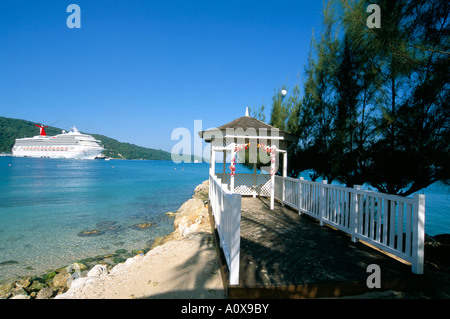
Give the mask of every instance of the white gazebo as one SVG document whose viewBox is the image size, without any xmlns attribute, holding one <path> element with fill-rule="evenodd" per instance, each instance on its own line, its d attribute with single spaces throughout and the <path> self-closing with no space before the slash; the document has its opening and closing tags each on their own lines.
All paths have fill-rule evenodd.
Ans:
<svg viewBox="0 0 450 319">
<path fill-rule="evenodd" d="M 209 203 L 215 227 L 219 236 L 221 247 L 228 265 L 230 285 L 239 285 L 242 196 L 261 196 L 270 197 L 270 210 L 274 209 L 275 195 L 278 200 L 296 210 L 319 220 L 320 225 L 327 224 L 350 235 L 353 241 L 362 240 L 380 249 L 411 263 L 413 273 L 423 274 L 424 256 L 424 238 L 425 198 L 423 194 L 415 194 L 414 199 L 362 190 L 358 184 L 351 188 L 329 184 L 325 181 L 319 182 L 307 181 L 302 178 L 296 179 L 287 177 L 287 146 L 289 142 L 297 142 L 298 138 L 249 116 L 247 110 L 246 115 L 217 128 L 199 132 L 200 137 L 211 144 L 209 199 Z M 248 162 L 253 163 L 253 173 L 241 174 L 236 171 L 237 154 L 247 149 Z M 223 173 L 216 173 L 216 152 L 223 152 Z M 257 174 L 257 153 L 267 168 L 261 170 L 261 174 Z M 282 154 L 282 176 L 277 176 L 280 154 Z M 226 171 L 229 164 L 230 170 Z"/>
<path fill-rule="evenodd" d="M 282 174 L 285 178 L 287 174 L 287 146 L 289 142 L 295 142 L 299 139 L 286 132 L 282 131 L 255 118 L 249 116 L 247 107 L 245 116 L 241 117 L 221 126 L 217 128 L 199 132 L 200 137 L 211 144 L 210 171 L 210 175 L 216 175 L 221 181 L 221 183 L 228 185 L 229 190 L 233 193 L 250 196 L 263 196 L 270 197 L 270 208 L 274 209 L 275 176 L 278 171 L 278 166 L 280 162 L 280 154 L 283 154 L 282 163 Z M 236 164 L 238 161 L 242 162 L 247 155 L 247 163 L 253 163 L 253 174 L 247 174 L 236 172 Z M 216 174 L 216 152 L 222 152 L 223 156 L 223 166 L 222 173 Z M 257 167 L 258 159 L 261 164 L 261 174 L 257 174 Z M 227 165 L 229 166 L 231 172 L 227 173 Z M 243 154 L 246 149 L 248 152 Z"/>
</svg>

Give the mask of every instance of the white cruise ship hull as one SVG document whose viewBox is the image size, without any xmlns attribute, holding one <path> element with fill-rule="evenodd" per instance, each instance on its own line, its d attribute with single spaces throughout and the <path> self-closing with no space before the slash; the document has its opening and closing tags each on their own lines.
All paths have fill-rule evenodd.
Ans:
<svg viewBox="0 0 450 319">
<path fill-rule="evenodd" d="M 25 150 L 17 151 L 13 151 L 13 157 L 20 157 L 43 158 L 56 158 L 79 159 L 94 159 L 102 153 L 103 149 L 97 150 L 88 149 L 90 150 L 85 150 L 57 151 L 59 150 L 53 151 Z"/>
</svg>

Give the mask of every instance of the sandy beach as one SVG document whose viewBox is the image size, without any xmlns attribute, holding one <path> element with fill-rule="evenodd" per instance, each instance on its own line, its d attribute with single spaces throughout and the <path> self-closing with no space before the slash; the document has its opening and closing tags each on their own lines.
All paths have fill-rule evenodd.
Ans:
<svg viewBox="0 0 450 319">
<path fill-rule="evenodd" d="M 70 289 L 66 293 L 56 296 L 55 299 L 123 299 L 146 298 L 185 298 L 192 299 L 201 298 L 210 299 L 225 298 L 221 277 L 216 259 L 216 255 L 212 241 L 212 237 L 206 233 L 193 233 L 185 238 L 178 240 L 173 240 L 153 249 L 144 256 L 137 256 L 130 259 L 125 263 L 117 265 L 109 272 L 100 270 L 94 275 L 78 279 L 73 282 Z"/>
<path fill-rule="evenodd" d="M 171 214 L 174 218 L 174 231 L 169 235 L 160 239 L 148 253 L 129 258 L 126 262 L 117 265 L 108 271 L 106 267 L 101 265 L 96 266 L 88 272 L 87 276 L 75 279 L 65 293 L 57 295 L 54 299 L 124 299 L 147 298 L 155 299 L 162 298 L 214 299 L 225 298 L 222 280 L 209 221 L 208 210 L 204 203 L 208 190 L 208 182 L 204 182 L 195 189 L 194 196 L 182 205 L 176 213 Z"/>
</svg>

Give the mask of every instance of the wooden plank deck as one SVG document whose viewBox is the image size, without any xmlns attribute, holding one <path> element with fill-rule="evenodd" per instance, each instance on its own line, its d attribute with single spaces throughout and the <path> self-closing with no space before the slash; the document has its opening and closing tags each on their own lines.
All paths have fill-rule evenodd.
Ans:
<svg viewBox="0 0 450 319">
<path fill-rule="evenodd" d="M 217 247 L 221 262 L 221 266 L 224 283 L 228 298 L 304 298 L 337 297 L 375 291 L 368 288 L 366 282 L 369 275 L 366 268 L 371 264 L 378 264 L 381 270 L 381 287 L 378 291 L 393 289 L 400 291 L 411 287 L 412 283 L 417 282 L 418 275 L 411 274 L 411 267 L 359 242 L 354 244 L 348 235 L 326 226 L 320 226 L 316 220 L 306 215 L 300 215 L 294 211 L 277 203 L 273 212 L 269 208 L 269 199 L 263 198 L 242 197 L 240 268 L 240 280 L 239 285 L 230 286 L 227 281 L 228 275 L 227 268 L 219 247 Z"/>
</svg>

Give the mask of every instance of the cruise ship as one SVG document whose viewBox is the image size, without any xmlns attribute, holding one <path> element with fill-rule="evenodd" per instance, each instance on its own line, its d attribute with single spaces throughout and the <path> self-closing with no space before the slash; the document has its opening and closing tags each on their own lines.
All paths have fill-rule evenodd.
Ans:
<svg viewBox="0 0 450 319">
<path fill-rule="evenodd" d="M 103 146 L 100 144 L 101 142 L 90 135 L 84 134 L 78 131 L 76 127 L 74 127 L 68 132 L 62 131 L 62 133 L 54 136 L 48 136 L 45 131 L 46 126 L 40 125 L 34 125 L 40 128 L 40 135 L 28 138 L 24 138 L 16 139 L 12 151 L 14 157 L 54 158 L 87 159 L 94 159 L 100 155 L 104 150 Z"/>
</svg>

